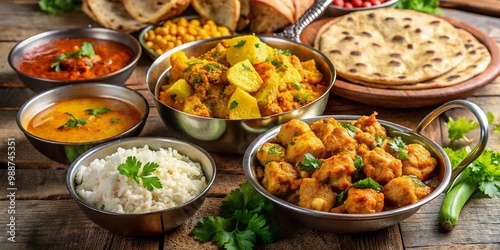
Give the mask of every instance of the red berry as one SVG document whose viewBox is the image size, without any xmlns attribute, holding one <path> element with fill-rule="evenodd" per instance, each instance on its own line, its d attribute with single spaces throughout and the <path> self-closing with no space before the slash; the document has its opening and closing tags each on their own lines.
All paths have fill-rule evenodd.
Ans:
<svg viewBox="0 0 500 250">
<path fill-rule="evenodd" d="M 339 6 L 343 6 L 344 4 L 344 0 L 334 0 L 333 3 L 333 5 Z"/>
<path fill-rule="evenodd" d="M 373 5 L 369 2 L 367 1 L 362 3 L 362 7 L 370 7 Z"/>
<path fill-rule="evenodd" d="M 362 0 L 352 0 L 352 3 L 353 7 L 361 7 L 362 5 Z"/>
</svg>

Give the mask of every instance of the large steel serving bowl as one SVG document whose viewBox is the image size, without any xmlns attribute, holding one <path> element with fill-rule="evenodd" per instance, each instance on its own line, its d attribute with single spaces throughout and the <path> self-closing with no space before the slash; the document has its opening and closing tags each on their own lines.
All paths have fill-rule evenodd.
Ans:
<svg viewBox="0 0 500 250">
<path fill-rule="evenodd" d="M 368 7 L 361 7 L 347 8 L 334 5 L 333 4 L 329 5 L 325 11 L 326 15 L 330 17 L 335 17 L 347 14 L 351 12 L 358 11 L 372 10 L 380 8 L 389 8 L 395 5 L 399 0 L 389 0 L 385 2 L 378 5 L 376 5 Z"/>
<path fill-rule="evenodd" d="M 96 27 L 84 27 L 82 28 L 76 28 L 52 30 L 41 33 L 30 37 L 15 45 L 11 50 L 8 57 L 8 61 L 11 68 L 15 71 L 22 82 L 30 89 L 37 93 L 53 88 L 70 84 L 89 82 L 98 82 L 119 85 L 123 85 L 130 76 L 135 68 L 142 52 L 141 44 L 132 36 L 126 33 L 112 29 Z M 63 38 L 92 38 L 112 41 L 120 43 L 128 47 L 133 52 L 133 60 L 126 66 L 119 70 L 103 76 L 95 78 L 83 80 L 54 80 L 31 76 L 24 73 L 19 70 L 19 66 L 25 54 L 35 48 L 55 40 L 65 39 Z"/>
<path fill-rule="evenodd" d="M 290 50 L 292 54 L 297 56 L 303 61 L 312 59 L 316 61 L 316 65 L 324 76 L 324 82 L 330 84 L 325 93 L 316 100 L 306 105 L 291 111 L 271 116 L 253 119 L 244 119 L 236 120 L 201 117 L 182 112 L 162 103 L 158 98 L 161 86 L 165 84 L 168 71 L 170 67 L 170 57 L 174 52 L 183 51 L 189 56 L 197 56 L 213 48 L 223 39 L 227 39 L 232 37 L 223 37 L 187 43 L 168 51 L 153 62 L 146 75 L 146 82 L 150 91 L 154 97 L 155 104 L 160 116 L 167 127 L 176 131 L 181 138 L 194 143 L 212 152 L 219 152 L 243 154 L 248 146 L 255 137 L 273 127 L 295 118 L 303 118 L 312 117 L 323 114 L 328 101 L 331 88 L 336 78 L 336 70 L 329 60 L 320 52 L 310 46 L 275 37 L 260 37 L 261 40 L 272 47 L 284 50 Z"/>
<path fill-rule="evenodd" d="M 203 203 L 209 190 L 214 182 L 216 174 L 216 165 L 210 154 L 201 148 L 191 143 L 169 138 L 153 137 L 133 137 L 113 141 L 91 149 L 81 156 L 71 164 L 66 177 L 67 188 L 70 194 L 77 203 L 85 215 L 96 224 L 112 232 L 123 235 L 138 236 L 157 235 L 173 229 L 181 225 L 188 219 L 193 216 Z M 176 149 L 179 153 L 188 157 L 193 161 L 199 163 L 205 176 L 208 185 L 195 197 L 187 202 L 171 208 L 159 211 L 145 213 L 131 214 L 125 214 L 106 211 L 96 208 L 88 204 L 80 198 L 76 192 L 75 174 L 82 165 L 88 166 L 90 162 L 97 158 L 101 159 L 116 152 L 119 147 L 129 149 L 134 147 L 141 148 L 148 145 L 151 150 L 157 150 L 160 148 L 171 148 Z"/>
<path fill-rule="evenodd" d="M 97 145 L 113 140 L 121 138 L 136 136 L 140 134 L 146 122 L 147 117 L 149 113 L 149 105 L 147 101 L 141 94 L 134 90 L 121 86 L 102 83 L 84 83 L 75 85 L 74 84 L 55 88 L 38 94 L 27 101 L 19 110 L 17 116 L 17 125 L 34 147 L 41 153 L 55 161 L 65 164 L 69 164 L 74 161 L 77 157 L 89 149 Z M 27 127 L 30 120 L 35 114 L 59 101 L 65 100 L 79 97 L 103 97 L 117 99 L 128 103 L 138 109 L 142 116 L 138 123 L 131 128 L 115 136 L 100 140 L 87 142 L 60 142 L 51 140 L 47 140 L 36 136 L 27 131 Z"/>
<path fill-rule="evenodd" d="M 413 204 L 396 209 L 370 214 L 346 214 L 323 212 L 304 208 L 290 203 L 268 192 L 257 179 L 256 168 L 259 164 L 255 155 L 265 142 L 276 141 L 275 137 L 281 126 L 272 129 L 258 137 L 248 148 L 243 159 L 243 166 L 245 174 L 249 181 L 257 191 L 266 197 L 300 223 L 317 230 L 339 233 L 356 233 L 374 231 L 391 226 L 409 217 L 418 211 L 420 207 L 434 199 L 446 189 L 452 179 L 466 166 L 478 157 L 486 146 L 488 135 L 488 121 L 485 115 L 478 106 L 470 102 L 459 100 L 445 104 L 430 114 L 413 130 L 397 124 L 382 120 L 378 120 L 380 124 L 386 128 L 388 135 L 392 137 L 401 136 L 405 142 L 418 143 L 424 146 L 437 160 L 436 176 L 439 181 L 437 185 L 429 195 Z M 449 158 L 440 145 L 430 139 L 421 133 L 426 126 L 441 113 L 449 108 L 462 107 L 471 111 L 476 117 L 480 124 L 481 134 L 476 146 L 458 168 L 453 171 Z M 356 121 L 361 116 L 335 115 L 333 116 L 322 116 L 302 120 L 308 123 L 327 117 L 331 117 L 342 122 Z"/>
</svg>

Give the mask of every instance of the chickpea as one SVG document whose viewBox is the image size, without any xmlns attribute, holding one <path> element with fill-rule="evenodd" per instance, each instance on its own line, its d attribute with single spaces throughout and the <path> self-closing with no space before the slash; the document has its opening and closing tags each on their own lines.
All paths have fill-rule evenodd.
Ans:
<svg viewBox="0 0 500 250">
<path fill-rule="evenodd" d="M 206 39 L 213 37 L 230 35 L 231 33 L 227 27 L 219 26 L 212 20 L 203 21 L 198 19 L 187 20 L 184 16 L 177 19 L 165 21 L 162 25 L 147 31 L 144 37 L 146 47 L 147 47 L 159 54 L 160 54 L 184 43 L 190 42 L 195 40 Z"/>
</svg>

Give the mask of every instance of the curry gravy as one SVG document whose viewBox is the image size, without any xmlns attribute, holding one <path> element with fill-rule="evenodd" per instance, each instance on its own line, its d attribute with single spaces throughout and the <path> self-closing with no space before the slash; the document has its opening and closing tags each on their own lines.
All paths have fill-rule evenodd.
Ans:
<svg viewBox="0 0 500 250">
<path fill-rule="evenodd" d="M 27 131 L 38 137 L 49 140 L 64 142 L 86 142 L 99 140 L 111 137 L 119 134 L 131 128 L 139 122 L 142 116 L 139 110 L 130 104 L 116 99 L 99 97 L 84 97 L 65 100 L 57 102 L 38 113 L 31 118 L 27 127 Z M 85 119 L 86 123 L 82 125 L 62 126 L 74 118 L 78 119 Z M 95 115 L 89 113 L 89 109 L 102 109 L 106 107 L 109 111 Z M 73 118 L 69 114 L 75 117 Z"/>
</svg>

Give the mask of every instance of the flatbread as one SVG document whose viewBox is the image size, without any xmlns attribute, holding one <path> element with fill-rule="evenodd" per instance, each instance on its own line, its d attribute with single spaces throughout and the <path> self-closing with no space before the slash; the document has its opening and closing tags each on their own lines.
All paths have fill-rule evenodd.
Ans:
<svg viewBox="0 0 500 250">
<path fill-rule="evenodd" d="M 380 84 L 393 85 L 401 85 L 422 82 L 440 76 L 458 65 L 465 58 L 465 50 L 462 42 L 455 27 L 445 20 L 432 15 L 410 10 L 387 8 L 353 12 L 334 19 L 321 27 L 315 40 L 315 46 L 328 57 L 336 68 L 338 75 L 344 78 Z"/>
<path fill-rule="evenodd" d="M 486 70 L 491 61 L 491 55 L 486 46 L 479 41 L 469 32 L 463 29 L 457 29 L 466 51 L 464 60 L 458 65 L 447 73 L 433 79 L 420 83 L 404 85 L 388 85 L 363 82 L 364 81 L 350 80 L 351 81 L 368 87 L 379 88 L 387 88 L 405 90 L 415 90 L 436 88 L 440 88 L 455 85 L 470 79 Z"/>
<path fill-rule="evenodd" d="M 103 26 L 109 28 L 118 30 L 129 33 L 137 31 L 142 29 L 148 25 L 148 24 L 135 20 L 127 11 L 121 1 L 117 1 L 119 2 L 108 0 L 83 0 L 85 3 L 83 10 L 91 18 L 95 20 Z"/>
</svg>

